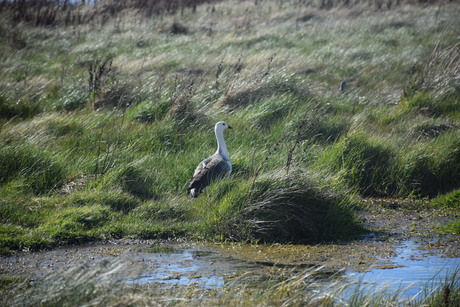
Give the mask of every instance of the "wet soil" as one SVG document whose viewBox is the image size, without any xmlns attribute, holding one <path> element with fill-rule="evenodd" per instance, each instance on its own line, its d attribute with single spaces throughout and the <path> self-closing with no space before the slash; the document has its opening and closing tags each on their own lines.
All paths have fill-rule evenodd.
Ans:
<svg viewBox="0 0 460 307">
<path fill-rule="evenodd" d="M 460 264 L 460 238 L 456 234 L 438 234 L 439 227 L 455 220 L 460 215 L 458 211 L 434 209 L 423 209 L 411 204 L 402 205 L 394 201 L 382 200 L 372 200 L 366 210 L 357 211 L 360 221 L 371 231 L 361 239 L 350 242 L 311 245 L 256 245 L 229 243 L 224 244 L 193 242 L 124 240 L 90 244 L 83 246 L 70 246 L 57 248 L 50 251 L 32 252 L 20 252 L 12 256 L 0 258 L 0 275 L 24 277 L 32 283 L 50 274 L 69 270 L 79 265 L 96 266 L 105 261 L 121 261 L 127 263 L 123 278 L 129 283 L 138 283 L 142 284 L 154 282 L 177 285 L 188 285 L 193 284 L 204 287 L 220 287 L 232 280 L 249 272 L 258 276 L 273 274 L 273 270 L 316 268 L 318 274 L 336 274 L 340 272 L 363 272 L 380 269 L 393 269 L 405 266 L 397 262 L 398 255 L 410 261 L 421 261 L 430 257 L 455 259 L 454 265 Z M 410 250 L 402 248 L 410 242 Z"/>
<path fill-rule="evenodd" d="M 324 270 L 340 270 L 344 269 L 359 272 L 363 272 L 377 268 L 392 268 L 395 257 L 401 252 L 400 247 L 408 242 L 417 247 L 412 250 L 414 257 L 435 255 L 444 258 L 460 258 L 460 237 L 456 234 L 440 234 L 438 230 L 447 224 L 457 220 L 460 215 L 460 211 L 430 208 L 420 209 L 420 204 L 407 202 L 400 203 L 395 200 L 368 200 L 368 208 L 357 212 L 358 217 L 369 233 L 359 240 L 348 242 L 330 244 L 310 245 L 274 245 L 268 246 L 262 245 L 219 245 L 219 251 L 224 254 L 241 259 L 255 261 L 260 264 L 280 266 L 322 266 Z"/>
<path fill-rule="evenodd" d="M 428 254 L 436 254 L 442 257 L 455 258 L 460 257 L 460 236 L 457 234 L 441 233 L 440 230 L 460 217 L 460 210 L 456 209 L 448 209 L 430 208 L 416 201 L 412 202 L 408 201 L 398 202 L 398 200 L 376 199 L 366 201 L 370 204 L 367 210 L 363 210 L 358 212 L 363 225 L 373 233 L 378 240 L 385 242 L 392 241 L 399 243 L 410 240 L 417 242 L 421 250 Z"/>
</svg>

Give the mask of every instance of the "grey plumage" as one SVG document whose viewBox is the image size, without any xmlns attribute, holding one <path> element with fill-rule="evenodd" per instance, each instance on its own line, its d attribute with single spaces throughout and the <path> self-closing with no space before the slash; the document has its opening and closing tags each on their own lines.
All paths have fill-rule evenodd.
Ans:
<svg viewBox="0 0 460 307">
<path fill-rule="evenodd" d="M 231 174 L 232 168 L 227 149 L 223 136 L 223 131 L 226 129 L 231 128 L 226 122 L 218 122 L 215 126 L 215 131 L 218 147 L 216 153 L 200 162 L 195 171 L 193 177 L 190 181 L 188 188 L 190 192 L 190 197 L 195 198 L 213 181 L 227 176 Z"/>
</svg>

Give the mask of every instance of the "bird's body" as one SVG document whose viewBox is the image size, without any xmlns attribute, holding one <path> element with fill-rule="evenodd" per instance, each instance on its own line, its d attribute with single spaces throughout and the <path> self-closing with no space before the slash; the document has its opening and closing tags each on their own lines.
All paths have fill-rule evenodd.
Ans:
<svg viewBox="0 0 460 307">
<path fill-rule="evenodd" d="M 217 179 L 220 179 L 231 174 L 232 168 L 223 134 L 224 129 L 232 128 L 227 123 L 223 122 L 218 122 L 215 126 L 215 133 L 218 146 L 216 152 L 212 155 L 200 162 L 195 171 L 193 177 L 190 181 L 188 188 L 190 192 L 190 197 L 195 198 L 213 181 Z"/>
</svg>

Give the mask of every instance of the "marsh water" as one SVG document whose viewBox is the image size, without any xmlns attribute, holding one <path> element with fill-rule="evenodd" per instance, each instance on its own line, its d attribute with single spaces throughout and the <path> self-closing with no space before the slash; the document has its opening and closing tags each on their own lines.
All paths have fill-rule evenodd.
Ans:
<svg viewBox="0 0 460 307">
<path fill-rule="evenodd" d="M 387 259 L 388 265 L 372 265 L 367 272 L 360 273 L 349 271 L 347 273 L 350 277 L 360 282 L 368 289 L 385 289 L 393 293 L 400 292 L 402 296 L 412 298 L 419 295 L 424 296 L 439 286 L 450 276 L 460 269 L 460 257 L 455 257 L 449 258 L 436 254 L 430 253 L 419 248 L 423 247 L 414 240 L 408 240 L 403 242 L 396 248 L 394 257 Z"/>
<path fill-rule="evenodd" d="M 51 274 L 58 274 L 79 265 L 86 265 L 86 269 L 110 262 L 116 262 L 122 265 L 123 269 L 119 270 L 117 278 L 128 284 L 147 285 L 151 283 L 165 287 L 193 286 L 207 288 L 218 288 L 240 283 L 260 282 L 266 276 L 311 270 L 317 274 L 317 284 L 326 287 L 340 276 L 344 280 L 352 280 L 371 290 L 386 288 L 392 291 L 400 291 L 401 295 L 409 298 L 419 295 L 426 295 L 426 291 L 434 288 L 449 275 L 460 268 L 460 257 L 447 257 L 422 249 L 422 244 L 413 239 L 396 242 L 377 251 L 375 255 L 367 260 L 362 254 L 346 255 L 348 262 L 342 262 L 340 257 L 333 261 L 321 266 L 321 260 L 314 252 L 329 258 L 328 249 L 334 252 L 335 245 L 314 248 L 310 246 L 266 246 L 248 245 L 181 243 L 138 242 L 124 243 L 115 242 L 104 244 L 60 248 L 50 251 L 18 254 L 14 256 L 1 258 L 0 267 L 3 274 L 27 275 L 31 283 Z M 299 262 L 284 257 L 282 251 L 290 255 L 300 251 L 295 258 L 304 253 L 307 261 Z M 386 245 L 380 242 L 367 242 L 363 240 L 353 249 L 360 249 L 360 244 L 374 248 L 373 244 Z M 267 255 L 271 250 L 278 261 L 271 261 Z M 363 253 L 368 254 L 368 250 L 363 249 Z M 363 266 L 355 265 L 364 262 Z M 348 291 L 354 291 L 352 286 Z M 336 246 L 339 250 L 344 247 Z"/>
<path fill-rule="evenodd" d="M 216 289 L 241 285 L 248 287 L 268 287 L 290 275 L 308 274 L 315 287 L 327 289 L 333 284 L 342 283 L 349 288 L 341 293 L 345 296 L 358 287 L 371 291 L 385 289 L 408 299 L 416 296 L 423 297 L 438 286 L 449 276 L 460 273 L 460 239 L 458 235 L 438 234 L 436 228 L 457 219 L 457 214 L 446 214 L 442 211 L 396 210 L 383 208 L 359 213 L 362 223 L 372 231 L 362 238 L 348 242 L 312 245 L 256 245 L 231 243 L 219 244 L 201 242 L 155 241 L 126 240 L 56 248 L 50 251 L 28 252 L 19 252 L 11 256 L 0 257 L 0 275 L 5 276 L 16 276 L 25 278 L 28 283 L 35 284 L 48 277 L 71 273 L 98 272 L 110 279 L 129 285 L 151 287 L 194 287 L 208 289 Z"/>
<path fill-rule="evenodd" d="M 422 295 L 441 284 L 445 278 L 460 268 L 460 257 L 448 258 L 435 254 L 424 252 L 419 249 L 420 245 L 415 240 L 407 240 L 397 246 L 393 257 L 385 259 L 373 265 L 365 272 L 357 272 L 351 269 L 335 272 L 329 279 L 320 274 L 318 280 L 326 286 L 336 278 L 338 274 L 348 276 L 370 290 L 382 288 L 387 289 L 392 292 L 399 291 L 403 296 L 410 297 Z M 267 269 L 267 263 L 252 262 L 247 260 L 239 260 L 222 254 L 216 250 L 204 250 L 190 248 L 180 248 L 160 249 L 148 256 L 153 261 L 158 265 L 149 270 L 144 271 L 127 282 L 143 284 L 152 282 L 163 283 L 167 285 L 194 285 L 204 287 L 222 287 L 243 273 L 249 272 L 261 276 Z"/>
</svg>

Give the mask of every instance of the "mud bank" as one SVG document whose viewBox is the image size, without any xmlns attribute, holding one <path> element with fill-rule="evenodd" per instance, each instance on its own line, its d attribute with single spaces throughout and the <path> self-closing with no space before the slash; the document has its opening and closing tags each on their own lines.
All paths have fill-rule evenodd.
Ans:
<svg viewBox="0 0 460 307">
<path fill-rule="evenodd" d="M 319 280 L 327 282 L 329 277 L 356 277 L 369 284 L 392 284 L 412 288 L 406 295 L 414 295 L 435 275 L 441 276 L 460 268 L 460 252 L 458 235 L 438 234 L 439 227 L 456 219 L 458 212 L 429 209 L 422 210 L 406 208 L 389 203 L 384 203 L 359 212 L 359 217 L 370 231 L 366 236 L 351 242 L 334 243 L 313 245 L 257 245 L 230 243 L 122 240 L 78 246 L 61 247 L 49 251 L 33 252 L 20 252 L 12 256 L 0 258 L 0 274 L 4 277 L 13 277 L 18 278 L 32 285 L 49 276 L 60 274 L 79 267 L 83 270 L 97 269 L 107 263 L 117 263 L 123 266 L 113 277 L 126 284 L 145 285 L 154 284 L 166 287 L 194 286 L 206 288 L 220 288 L 242 280 L 246 283 L 268 280 L 274 276 L 309 270 Z"/>
</svg>

